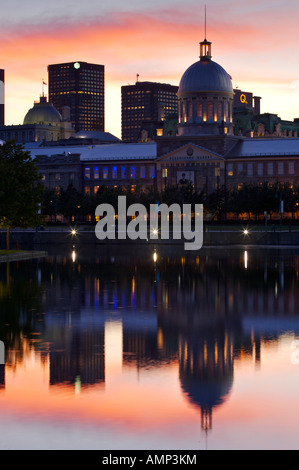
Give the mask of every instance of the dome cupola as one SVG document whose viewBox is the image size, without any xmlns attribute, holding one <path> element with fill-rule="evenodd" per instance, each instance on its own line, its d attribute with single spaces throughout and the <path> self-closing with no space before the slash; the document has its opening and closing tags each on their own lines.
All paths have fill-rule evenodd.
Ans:
<svg viewBox="0 0 299 470">
<path fill-rule="evenodd" d="M 45 96 L 41 96 L 39 102 L 35 102 L 33 107 L 27 113 L 24 119 L 24 125 L 28 124 L 30 125 L 35 124 L 39 124 L 56 126 L 62 122 L 62 117 L 60 113 L 56 110 L 52 104 L 48 102 Z"/>
<path fill-rule="evenodd" d="M 221 134 L 233 132 L 233 121 L 232 117 L 233 109 L 233 98 L 234 94 L 231 77 L 221 66 L 212 60 L 211 47 L 212 43 L 204 39 L 200 44 L 200 60 L 191 65 L 184 73 L 180 81 L 178 92 L 178 102 L 179 114 L 178 127 L 179 135 Z"/>
</svg>

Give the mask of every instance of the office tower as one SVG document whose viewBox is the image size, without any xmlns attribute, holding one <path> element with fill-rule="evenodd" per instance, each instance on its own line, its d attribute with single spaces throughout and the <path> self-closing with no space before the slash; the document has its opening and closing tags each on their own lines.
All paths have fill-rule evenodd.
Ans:
<svg viewBox="0 0 299 470">
<path fill-rule="evenodd" d="M 4 126 L 5 116 L 5 92 L 4 88 L 5 84 L 5 71 L 2 69 L 0 69 L 0 126 Z"/>
<path fill-rule="evenodd" d="M 121 106 L 122 118 L 122 141 L 133 142 L 138 140 L 142 126 L 147 123 L 151 122 L 158 123 L 165 120 L 170 114 L 177 114 L 177 95 L 178 87 L 168 84 L 152 82 L 137 82 L 133 85 L 122 86 L 121 91 L 122 102 Z"/>
<path fill-rule="evenodd" d="M 66 106 L 70 108 L 70 116 L 76 132 L 82 131 L 97 131 L 104 132 L 105 124 L 105 115 L 104 106 L 105 102 L 104 91 L 104 65 L 91 64 L 84 62 L 73 62 L 69 63 L 48 65 L 48 74 L 49 100 L 62 115 L 62 109 Z"/>
</svg>

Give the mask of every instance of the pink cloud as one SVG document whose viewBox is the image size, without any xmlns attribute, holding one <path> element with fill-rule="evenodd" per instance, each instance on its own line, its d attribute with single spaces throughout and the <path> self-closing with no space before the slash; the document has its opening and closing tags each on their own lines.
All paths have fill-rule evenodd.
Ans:
<svg viewBox="0 0 299 470">
<path fill-rule="evenodd" d="M 112 84 L 120 89 L 121 85 L 134 82 L 137 72 L 142 80 L 166 81 L 178 85 L 181 76 L 186 68 L 198 59 L 199 48 L 198 44 L 204 35 L 203 16 L 184 6 L 180 9 L 166 9 L 144 13 L 118 13 L 92 19 L 72 19 L 65 17 L 55 22 L 19 26 L 16 30 L 9 28 L 0 31 L 1 49 L 1 67 L 6 68 L 7 82 L 7 105 L 14 100 L 21 99 L 28 102 L 27 109 L 36 97 L 33 90 L 40 91 L 41 78 L 47 78 L 47 64 L 79 60 L 104 64 L 106 72 L 106 85 Z M 209 13 L 208 32 L 207 36 L 212 42 L 212 50 L 213 60 L 222 64 L 232 76 L 235 84 L 244 81 L 260 82 L 267 81 L 281 83 L 286 80 L 291 81 L 299 77 L 299 66 L 291 64 L 294 51 L 288 49 L 288 44 L 294 44 L 296 17 L 290 16 L 287 26 L 283 26 L 276 8 L 269 10 L 266 15 L 258 15 L 258 2 L 251 3 L 247 10 L 242 11 L 236 2 L 229 2 Z M 286 39 L 282 44 L 276 41 L 278 28 L 280 32 Z M 262 29 L 261 24 L 263 17 L 267 21 Z M 286 66 L 281 66 L 282 60 L 288 62 Z M 14 90 L 10 89 L 13 84 Z"/>
</svg>

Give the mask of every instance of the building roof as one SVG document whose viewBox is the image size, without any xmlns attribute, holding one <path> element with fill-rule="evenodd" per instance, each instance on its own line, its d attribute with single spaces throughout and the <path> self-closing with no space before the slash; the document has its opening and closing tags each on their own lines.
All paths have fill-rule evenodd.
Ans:
<svg viewBox="0 0 299 470">
<path fill-rule="evenodd" d="M 154 141 L 153 143 L 144 143 L 110 144 L 78 146 L 64 146 L 60 147 L 56 146 L 42 147 L 37 148 L 30 144 L 25 145 L 26 150 L 30 151 L 33 158 L 40 156 L 47 156 L 49 157 L 57 155 L 61 155 L 80 154 L 80 161 L 102 161 L 135 160 L 155 160 L 157 156 L 157 145 Z"/>
<path fill-rule="evenodd" d="M 108 132 L 94 131 L 88 131 L 82 130 L 78 132 L 71 138 L 74 139 L 88 139 L 96 141 L 111 142 L 121 142 L 121 140 L 115 136 Z"/>
<path fill-rule="evenodd" d="M 249 157 L 272 156 L 282 156 L 299 155 L 299 138 L 249 138 L 247 139 L 243 139 L 238 142 L 227 156 L 230 158 L 237 157 L 235 158 Z"/>
<path fill-rule="evenodd" d="M 230 75 L 218 64 L 212 60 L 206 61 L 200 60 L 191 65 L 184 73 L 180 82 L 178 93 L 191 93 L 212 91 L 233 93 L 233 88 Z"/>
</svg>

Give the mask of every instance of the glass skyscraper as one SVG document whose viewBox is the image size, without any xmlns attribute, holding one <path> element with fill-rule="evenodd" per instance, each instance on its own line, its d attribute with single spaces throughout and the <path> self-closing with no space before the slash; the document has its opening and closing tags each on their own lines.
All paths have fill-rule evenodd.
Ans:
<svg viewBox="0 0 299 470">
<path fill-rule="evenodd" d="M 104 132 L 105 128 L 105 91 L 104 87 L 105 83 L 105 70 L 103 65 L 90 64 L 85 62 L 73 62 L 69 63 L 50 65 L 48 67 L 49 100 L 62 115 L 62 109 L 67 105 L 70 109 L 70 117 L 76 132 L 83 131 L 97 131 Z"/>
<path fill-rule="evenodd" d="M 122 103 L 121 107 L 122 115 L 122 140 L 129 142 L 137 142 L 142 125 L 148 122 L 163 122 L 170 114 L 177 114 L 178 107 L 177 100 L 177 95 L 178 87 L 168 84 L 153 82 L 136 82 L 135 85 L 122 86 L 121 91 Z"/>
</svg>

